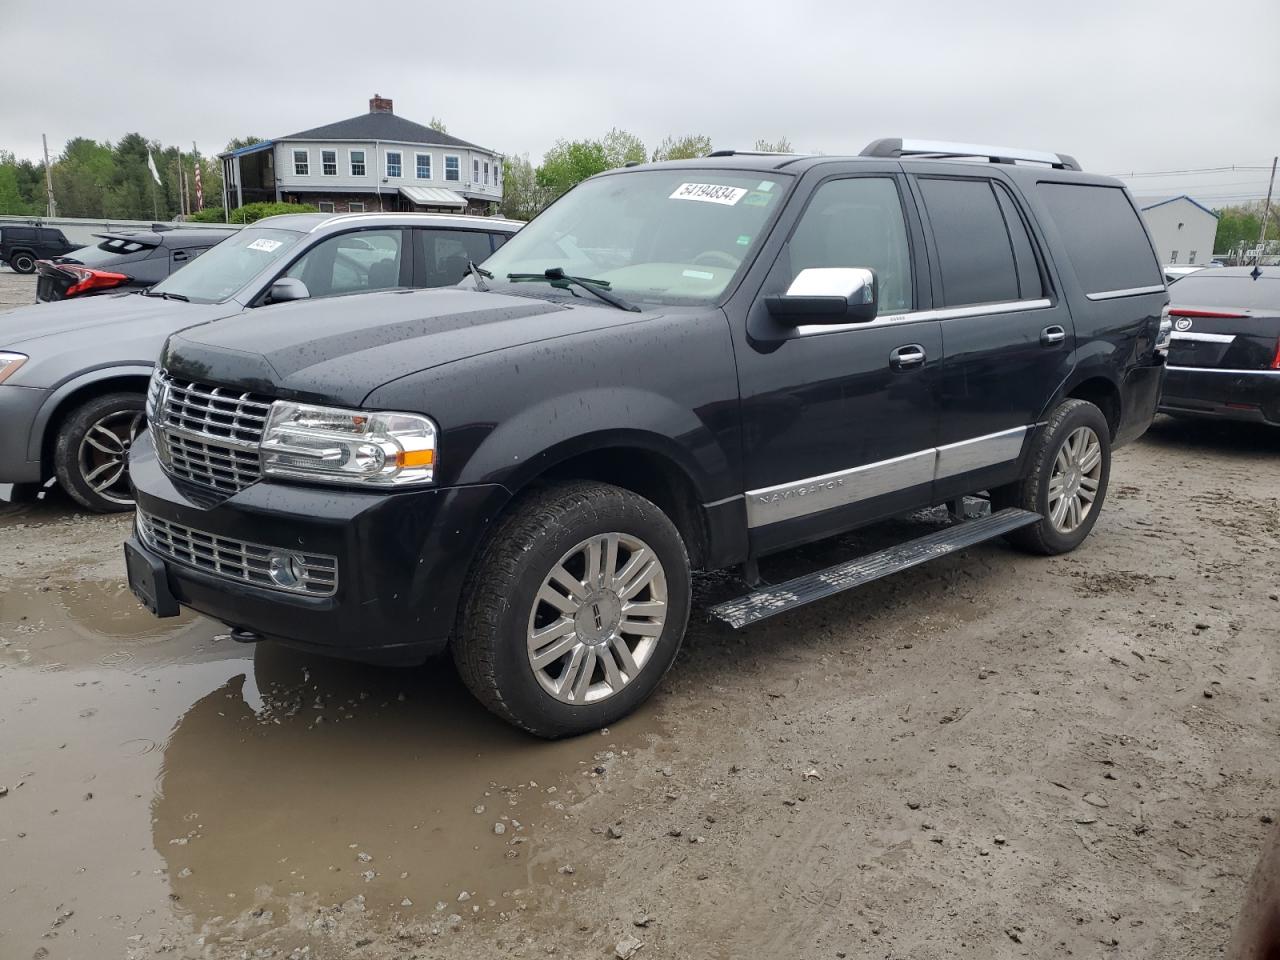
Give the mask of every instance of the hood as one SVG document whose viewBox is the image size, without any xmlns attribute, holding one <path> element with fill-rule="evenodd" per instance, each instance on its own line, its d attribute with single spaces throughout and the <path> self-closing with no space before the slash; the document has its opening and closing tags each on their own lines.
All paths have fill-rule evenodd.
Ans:
<svg viewBox="0 0 1280 960">
<path fill-rule="evenodd" d="M 13 350 L 30 355 L 30 360 L 6 383 L 49 388 L 85 371 L 111 366 L 136 364 L 151 365 L 158 356 L 166 338 L 178 329 L 242 311 L 242 306 L 234 300 L 219 304 L 193 304 L 132 293 L 87 297 L 21 307 L 0 315 L 0 350 Z"/>
<path fill-rule="evenodd" d="M 177 377 L 245 387 L 254 392 L 358 406 L 373 389 L 407 375 L 488 352 L 610 326 L 640 322 L 652 316 L 579 300 L 561 302 L 461 288 L 442 288 L 425 290 L 391 291 L 293 303 L 273 308 L 269 324 L 248 315 L 185 330 L 171 338 L 161 364 Z"/>
</svg>

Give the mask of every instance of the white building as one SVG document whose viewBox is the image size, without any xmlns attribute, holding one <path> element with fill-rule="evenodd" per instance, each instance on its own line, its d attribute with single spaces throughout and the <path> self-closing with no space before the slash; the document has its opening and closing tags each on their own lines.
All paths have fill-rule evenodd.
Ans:
<svg viewBox="0 0 1280 960">
<path fill-rule="evenodd" d="M 1140 197 L 1135 199 L 1151 234 L 1163 264 L 1202 265 L 1210 263 L 1213 255 L 1219 215 L 1184 194 L 1170 197 Z"/>
<path fill-rule="evenodd" d="M 395 115 L 392 100 L 375 95 L 369 102 L 369 113 L 259 143 L 222 155 L 225 202 L 230 208 L 257 201 L 281 201 L 315 204 L 322 212 L 423 211 L 488 214 L 502 198 L 502 159 L 498 153 Z"/>
</svg>

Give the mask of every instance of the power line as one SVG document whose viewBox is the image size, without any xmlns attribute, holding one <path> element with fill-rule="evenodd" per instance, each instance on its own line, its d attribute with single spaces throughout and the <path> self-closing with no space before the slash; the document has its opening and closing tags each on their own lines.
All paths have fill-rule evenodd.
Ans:
<svg viewBox="0 0 1280 960">
<path fill-rule="evenodd" d="M 1123 179 L 1147 177 L 1176 176 L 1190 174 L 1215 173 L 1241 171 L 1267 171 L 1271 168 L 1269 164 L 1259 165 L 1234 164 L 1222 166 L 1205 168 L 1191 168 L 1179 170 L 1113 173 L 1105 175 Z"/>
</svg>

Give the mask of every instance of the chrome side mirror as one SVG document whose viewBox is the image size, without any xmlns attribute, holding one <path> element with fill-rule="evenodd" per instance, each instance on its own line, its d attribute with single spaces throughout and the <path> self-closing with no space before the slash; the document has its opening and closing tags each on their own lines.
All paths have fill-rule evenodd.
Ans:
<svg viewBox="0 0 1280 960">
<path fill-rule="evenodd" d="M 287 302 L 311 298 L 309 290 L 301 279 L 285 277 L 275 280 L 269 290 L 266 303 L 274 303 Z"/>
<path fill-rule="evenodd" d="M 770 295 L 765 298 L 770 314 L 781 322 L 796 326 L 804 324 L 835 324 L 866 322 L 876 319 L 878 309 L 878 285 L 875 271 L 869 268 L 853 267 L 828 267 L 801 269 L 784 295 Z"/>
</svg>

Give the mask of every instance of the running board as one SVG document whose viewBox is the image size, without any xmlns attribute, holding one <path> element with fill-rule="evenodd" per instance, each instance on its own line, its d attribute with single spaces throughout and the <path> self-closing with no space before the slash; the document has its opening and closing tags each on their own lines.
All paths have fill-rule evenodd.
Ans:
<svg viewBox="0 0 1280 960">
<path fill-rule="evenodd" d="M 1042 518 L 1039 514 L 1016 508 L 1007 508 L 977 519 L 963 521 L 918 538 L 772 586 L 756 590 L 741 597 L 714 605 L 708 611 L 715 617 L 738 629 L 770 617 L 956 552 L 1037 522 Z"/>
</svg>

